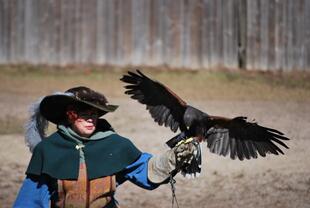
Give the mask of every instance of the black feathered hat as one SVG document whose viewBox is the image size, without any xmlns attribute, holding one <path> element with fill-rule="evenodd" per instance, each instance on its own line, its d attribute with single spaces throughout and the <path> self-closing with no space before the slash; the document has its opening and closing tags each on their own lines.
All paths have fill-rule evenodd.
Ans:
<svg viewBox="0 0 310 208">
<path fill-rule="evenodd" d="M 109 112 L 115 111 L 119 107 L 116 105 L 110 105 L 104 95 L 84 86 L 77 87 L 71 88 L 64 92 L 58 92 L 41 98 L 30 106 L 30 115 L 29 119 L 26 123 L 25 128 L 25 141 L 31 152 L 32 152 L 34 148 L 41 140 L 45 138 L 45 132 L 49 126 L 47 120 L 57 125 L 66 120 L 66 111 L 69 105 L 80 105 L 97 109 L 99 117 Z"/>
<path fill-rule="evenodd" d="M 63 93 L 58 93 L 54 94 L 44 97 L 40 104 L 40 113 L 49 121 L 56 124 L 65 120 L 65 113 L 69 105 L 73 105 L 78 104 L 85 105 L 97 109 L 99 113 L 99 117 L 109 112 L 115 111 L 119 107 L 116 105 L 110 105 L 104 95 L 87 87 L 82 86 L 78 87 L 74 87 L 69 89 Z"/>
</svg>

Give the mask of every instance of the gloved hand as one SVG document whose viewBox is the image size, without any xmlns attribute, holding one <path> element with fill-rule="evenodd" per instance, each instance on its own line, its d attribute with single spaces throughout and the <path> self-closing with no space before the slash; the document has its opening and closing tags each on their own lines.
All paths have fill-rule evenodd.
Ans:
<svg viewBox="0 0 310 208">
<path fill-rule="evenodd" d="M 183 143 L 171 149 L 160 155 L 155 156 L 150 159 L 148 163 L 148 177 L 151 182 L 156 183 L 160 183 L 164 182 L 167 178 L 169 178 L 171 172 L 175 170 L 180 170 L 180 168 L 190 164 L 194 157 L 195 146 L 191 143 Z"/>
</svg>

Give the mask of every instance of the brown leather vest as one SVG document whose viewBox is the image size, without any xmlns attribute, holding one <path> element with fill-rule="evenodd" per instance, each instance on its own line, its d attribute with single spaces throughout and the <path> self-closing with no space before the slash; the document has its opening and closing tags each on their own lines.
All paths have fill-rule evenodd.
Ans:
<svg viewBox="0 0 310 208">
<path fill-rule="evenodd" d="M 87 180 L 87 175 L 85 163 L 80 164 L 79 176 L 77 180 L 58 180 L 58 199 L 56 203 L 55 201 L 55 206 L 61 208 L 102 208 L 106 207 L 117 208 L 117 206 L 113 198 L 116 188 L 116 183 L 115 176 L 108 176 L 91 180 Z"/>
</svg>

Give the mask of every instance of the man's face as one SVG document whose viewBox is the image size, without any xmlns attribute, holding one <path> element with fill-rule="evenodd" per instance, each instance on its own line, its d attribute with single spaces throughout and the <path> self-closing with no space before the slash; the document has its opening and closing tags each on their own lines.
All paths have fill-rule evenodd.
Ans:
<svg viewBox="0 0 310 208">
<path fill-rule="evenodd" d="M 85 110 L 87 111 L 78 112 L 73 110 L 68 110 L 67 113 L 68 119 L 72 129 L 73 130 L 79 135 L 83 137 L 88 137 L 93 134 L 96 129 L 96 126 L 98 118 L 98 114 L 97 110 L 93 109 L 89 110 Z"/>
</svg>

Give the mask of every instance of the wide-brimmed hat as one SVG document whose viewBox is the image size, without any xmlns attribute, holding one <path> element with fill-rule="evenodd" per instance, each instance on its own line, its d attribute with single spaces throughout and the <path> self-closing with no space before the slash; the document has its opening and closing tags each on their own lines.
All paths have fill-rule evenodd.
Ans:
<svg viewBox="0 0 310 208">
<path fill-rule="evenodd" d="M 112 112 L 116 110 L 118 106 L 116 105 L 110 105 L 104 95 L 84 86 L 80 86 L 69 89 L 64 92 L 58 92 L 44 97 L 31 104 L 29 110 L 30 116 L 28 120 L 25 125 L 25 141 L 31 152 L 33 151 L 35 147 L 40 141 L 46 137 L 46 131 L 48 127 L 48 121 L 49 121 L 57 125 L 65 121 L 66 117 L 66 111 L 69 105 L 77 106 L 81 107 L 80 104 L 85 107 L 94 108 L 98 110 L 98 115 L 99 117 L 109 112 Z"/>
<path fill-rule="evenodd" d="M 65 113 L 69 105 L 80 104 L 89 106 L 98 110 L 99 117 L 109 112 L 115 111 L 119 107 L 116 105 L 110 105 L 104 95 L 89 88 L 82 86 L 77 87 L 69 89 L 63 93 L 57 93 L 44 97 L 40 104 L 40 112 L 47 120 L 59 125 L 59 122 L 63 122 L 65 118 Z"/>
</svg>

